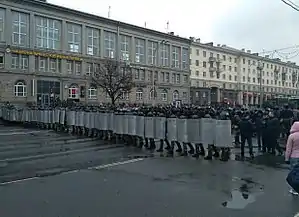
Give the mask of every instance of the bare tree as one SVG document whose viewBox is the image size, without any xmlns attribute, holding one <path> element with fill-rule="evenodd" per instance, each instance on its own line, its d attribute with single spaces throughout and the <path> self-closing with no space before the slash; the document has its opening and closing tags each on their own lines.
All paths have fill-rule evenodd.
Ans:
<svg viewBox="0 0 299 217">
<path fill-rule="evenodd" d="M 122 96 L 124 92 L 130 92 L 130 91 L 134 86 L 133 77 L 131 67 L 127 64 L 119 61 L 113 60 L 104 60 L 100 65 L 94 73 L 92 77 L 92 81 L 96 86 L 101 88 L 107 93 L 111 100 L 112 105 L 115 105 L 115 102 Z"/>
</svg>

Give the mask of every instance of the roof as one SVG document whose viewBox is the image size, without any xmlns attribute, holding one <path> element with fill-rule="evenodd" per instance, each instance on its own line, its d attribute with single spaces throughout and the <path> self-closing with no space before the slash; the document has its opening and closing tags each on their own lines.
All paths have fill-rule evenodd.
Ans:
<svg viewBox="0 0 299 217">
<path fill-rule="evenodd" d="M 155 35 L 183 42 L 190 44 L 191 40 L 186 38 L 161 32 L 154 30 L 138 26 L 107 18 L 96 15 L 91 14 L 76 10 L 65 7 L 60 6 L 46 2 L 47 1 L 31 0 L 9 0 L 9 2 L 13 2 L 35 6 L 40 6 L 48 8 L 52 10 L 60 11 L 66 13 L 73 14 L 78 17 L 80 16 L 83 17 L 100 21 L 100 22 L 107 23 L 113 25 L 121 25 L 119 26 L 130 28 L 135 30 L 140 31 L 146 32 L 150 34 L 155 34 Z"/>
<path fill-rule="evenodd" d="M 270 63 L 283 65 L 287 67 L 295 68 L 299 69 L 299 66 L 290 62 L 284 62 L 280 60 L 278 59 L 280 58 L 274 58 L 272 59 L 268 57 L 259 56 L 258 53 L 249 53 L 243 50 L 241 50 L 225 45 L 220 45 L 214 46 L 212 42 L 208 43 L 195 42 L 191 42 L 191 45 L 197 46 L 209 50 L 209 49 L 215 51 L 231 54 L 233 55 L 246 57 L 251 58 L 258 60 L 270 62 Z"/>
</svg>

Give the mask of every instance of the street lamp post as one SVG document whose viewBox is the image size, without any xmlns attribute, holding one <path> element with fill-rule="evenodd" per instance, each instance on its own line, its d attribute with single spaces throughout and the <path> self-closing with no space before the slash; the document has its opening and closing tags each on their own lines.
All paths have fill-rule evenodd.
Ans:
<svg viewBox="0 0 299 217">
<path fill-rule="evenodd" d="M 168 41 L 167 40 L 163 40 L 159 42 L 158 47 L 155 48 L 154 53 L 154 57 L 156 57 L 156 61 L 153 62 L 152 69 L 152 89 L 153 93 L 152 98 L 153 98 L 152 103 L 153 106 L 155 106 L 156 97 L 155 92 L 156 94 L 155 85 L 155 71 L 154 73 L 155 64 L 156 62 L 157 66 L 161 65 L 158 63 L 160 63 L 158 55 L 158 53 L 160 45 L 164 45 L 168 44 Z"/>
<path fill-rule="evenodd" d="M 260 98 L 260 108 L 261 108 L 263 104 L 264 90 L 263 92 L 262 81 L 262 75 L 263 65 L 261 61 L 259 61 L 258 64 L 257 69 L 259 72 L 259 76 L 260 80 L 259 82 Z"/>
</svg>

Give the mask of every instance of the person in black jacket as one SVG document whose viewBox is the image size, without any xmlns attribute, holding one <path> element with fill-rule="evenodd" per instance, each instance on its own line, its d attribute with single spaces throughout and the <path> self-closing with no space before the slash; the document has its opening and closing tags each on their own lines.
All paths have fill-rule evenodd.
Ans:
<svg viewBox="0 0 299 217">
<path fill-rule="evenodd" d="M 240 123 L 241 144 L 241 156 L 243 159 L 244 155 L 245 143 L 247 140 L 247 145 L 248 143 L 250 157 L 252 158 L 254 157 L 253 153 L 252 138 L 254 129 L 253 124 L 250 119 L 248 113 L 246 113 L 242 118 L 241 122 Z"/>
</svg>

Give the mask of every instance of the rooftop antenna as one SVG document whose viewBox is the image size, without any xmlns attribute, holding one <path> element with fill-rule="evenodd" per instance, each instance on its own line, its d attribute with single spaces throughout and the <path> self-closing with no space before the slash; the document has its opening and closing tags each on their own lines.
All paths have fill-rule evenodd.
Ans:
<svg viewBox="0 0 299 217">
<path fill-rule="evenodd" d="M 111 6 L 109 6 L 108 11 L 108 18 L 110 18 L 111 12 Z"/>
<path fill-rule="evenodd" d="M 167 21 L 167 27 L 166 28 L 168 34 L 169 31 L 169 21 Z"/>
</svg>

